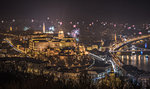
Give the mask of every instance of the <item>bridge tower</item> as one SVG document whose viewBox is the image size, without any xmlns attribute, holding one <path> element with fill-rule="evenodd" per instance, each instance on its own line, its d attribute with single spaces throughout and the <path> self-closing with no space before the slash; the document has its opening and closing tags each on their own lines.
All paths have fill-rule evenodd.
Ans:
<svg viewBox="0 0 150 89">
<path fill-rule="evenodd" d="M 145 48 L 147 48 L 147 43 L 145 43 Z"/>
<path fill-rule="evenodd" d="M 115 43 L 117 40 L 117 36 L 115 32 L 115 38 L 114 36 L 115 39 Z"/>
<path fill-rule="evenodd" d="M 59 39 L 63 39 L 64 37 L 64 33 L 62 29 L 58 32 L 58 37 Z"/>
<path fill-rule="evenodd" d="M 131 50 L 136 50 L 136 46 L 134 45 L 132 45 L 131 48 Z M 135 54 L 135 51 L 132 51 L 132 54 Z"/>
</svg>

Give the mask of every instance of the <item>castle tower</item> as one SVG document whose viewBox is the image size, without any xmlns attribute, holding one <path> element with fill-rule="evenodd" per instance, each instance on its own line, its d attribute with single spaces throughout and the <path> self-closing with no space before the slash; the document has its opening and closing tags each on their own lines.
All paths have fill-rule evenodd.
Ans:
<svg viewBox="0 0 150 89">
<path fill-rule="evenodd" d="M 117 41 L 117 37 L 115 33 L 115 43 Z"/>
<path fill-rule="evenodd" d="M 61 29 L 58 33 L 58 38 L 60 39 L 64 38 L 64 33 Z"/>
<path fill-rule="evenodd" d="M 12 31 L 12 26 L 10 26 L 10 31 Z"/>
<path fill-rule="evenodd" d="M 45 23 L 43 23 L 43 33 L 45 33 Z"/>
</svg>

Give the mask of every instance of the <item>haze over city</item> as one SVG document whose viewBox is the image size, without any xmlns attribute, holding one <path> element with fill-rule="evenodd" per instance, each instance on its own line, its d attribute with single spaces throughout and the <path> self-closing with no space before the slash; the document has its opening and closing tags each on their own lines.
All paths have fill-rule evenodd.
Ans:
<svg viewBox="0 0 150 89">
<path fill-rule="evenodd" d="M 150 87 L 150 14 L 150 7 L 149 5 L 150 1 L 146 0 L 3 0 L 0 4 L 0 89 L 86 89 L 102 89 L 100 88 L 109 89 L 149 89 Z"/>
<path fill-rule="evenodd" d="M 64 0 L 43 0 L 45 1 L 37 0 L 13 0 L 14 1 L 7 0 L 3 0 L 0 4 L 0 10 L 1 14 L 0 16 L 4 17 L 13 18 L 15 17 L 18 18 L 42 18 L 49 16 L 53 18 L 54 17 L 61 17 L 59 18 L 65 17 L 65 18 L 69 17 L 73 17 L 78 18 L 78 17 L 83 18 L 96 18 L 96 17 L 112 21 L 119 22 L 124 22 L 122 21 L 129 22 L 139 22 L 139 20 L 143 22 L 143 21 L 147 22 L 147 20 L 149 20 L 150 11 L 149 13 L 150 6 L 149 8 L 149 1 L 147 0 L 142 0 L 144 1 L 138 0 L 95 0 L 94 1 L 88 0 Z"/>
</svg>

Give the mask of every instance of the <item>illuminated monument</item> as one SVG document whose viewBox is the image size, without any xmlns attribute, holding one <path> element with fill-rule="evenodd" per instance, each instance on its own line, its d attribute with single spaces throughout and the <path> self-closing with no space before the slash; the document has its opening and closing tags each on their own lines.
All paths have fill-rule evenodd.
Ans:
<svg viewBox="0 0 150 89">
<path fill-rule="evenodd" d="M 117 40 L 117 35 L 115 33 L 115 43 Z"/>
<path fill-rule="evenodd" d="M 58 33 L 58 37 L 59 39 L 63 39 L 64 37 L 64 33 L 61 29 Z"/>
<path fill-rule="evenodd" d="M 12 26 L 10 26 L 10 31 L 12 31 Z"/>
<path fill-rule="evenodd" d="M 43 23 L 43 33 L 45 33 L 45 23 Z"/>
<path fill-rule="evenodd" d="M 46 27 L 44 22 L 43 24 L 43 33 L 49 33 L 53 34 L 55 29 L 55 27 L 54 26 L 50 26 L 48 30 L 46 30 Z"/>
<path fill-rule="evenodd" d="M 75 38 L 69 37 L 65 37 L 63 30 L 61 30 L 57 33 L 59 34 L 49 34 L 48 36 L 46 35 L 34 37 L 30 40 L 29 48 L 35 50 L 41 50 L 41 51 L 45 49 L 47 49 L 47 47 L 53 48 L 57 48 L 60 49 L 66 47 L 76 47 L 76 42 Z M 52 37 L 47 37 L 50 36 Z"/>
</svg>

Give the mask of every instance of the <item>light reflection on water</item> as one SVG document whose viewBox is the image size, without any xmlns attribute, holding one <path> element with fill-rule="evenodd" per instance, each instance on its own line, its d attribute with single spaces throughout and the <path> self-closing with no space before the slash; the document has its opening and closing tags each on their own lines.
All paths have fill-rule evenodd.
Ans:
<svg viewBox="0 0 150 89">
<path fill-rule="evenodd" d="M 139 69 L 147 71 L 150 71 L 150 55 L 121 55 L 119 56 L 121 61 L 127 65 L 132 65 L 138 68 Z"/>
</svg>

